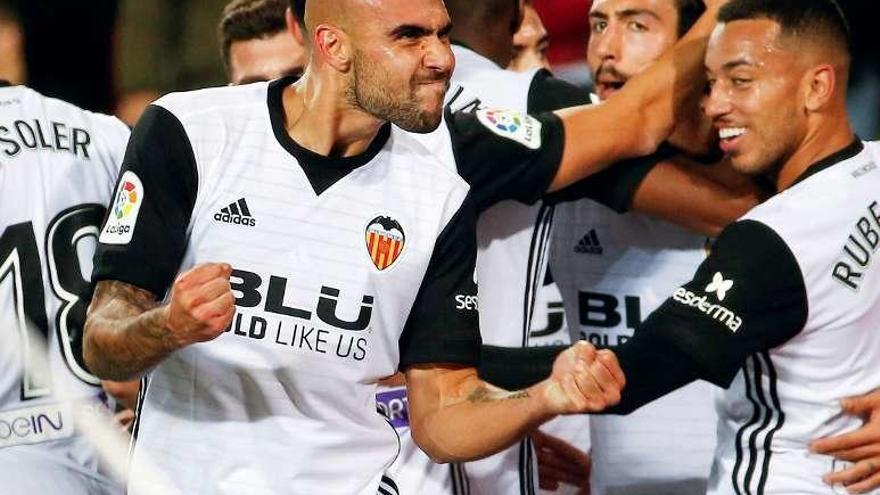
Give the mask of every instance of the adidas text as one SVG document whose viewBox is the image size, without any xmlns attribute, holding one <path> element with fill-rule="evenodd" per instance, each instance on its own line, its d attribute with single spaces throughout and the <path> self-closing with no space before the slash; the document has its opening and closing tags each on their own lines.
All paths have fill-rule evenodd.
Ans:
<svg viewBox="0 0 880 495">
<path fill-rule="evenodd" d="M 214 215 L 214 219 L 221 222 L 233 224 L 238 225 L 250 226 L 252 227 L 256 225 L 256 222 L 254 218 L 248 218 L 237 215 L 225 214 L 217 213 Z"/>
</svg>

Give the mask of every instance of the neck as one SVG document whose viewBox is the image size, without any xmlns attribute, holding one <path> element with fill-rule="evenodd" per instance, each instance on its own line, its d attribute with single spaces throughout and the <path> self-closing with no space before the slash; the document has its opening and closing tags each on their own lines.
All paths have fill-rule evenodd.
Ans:
<svg viewBox="0 0 880 495">
<path fill-rule="evenodd" d="M 512 58 L 513 51 L 512 44 L 512 36 L 506 26 L 503 30 L 500 26 L 485 26 L 481 27 L 482 31 L 475 35 L 475 29 L 463 29 L 452 33 L 453 39 L 460 43 L 465 45 L 477 53 L 491 60 L 500 67 L 505 68 L 508 66 Z"/>
<path fill-rule="evenodd" d="M 783 165 L 776 180 L 777 191 L 781 191 L 789 187 L 813 164 L 846 147 L 854 140 L 855 136 L 848 119 L 844 116 L 840 119 L 826 119 L 816 128 L 809 132 L 796 151 Z"/>
<path fill-rule="evenodd" d="M 320 155 L 331 157 L 350 157 L 363 153 L 369 146 L 385 122 L 351 105 L 345 97 L 345 88 L 338 79 L 309 69 L 300 80 L 284 89 L 282 100 L 285 118 L 285 127 L 289 136 L 301 146 Z"/>
</svg>

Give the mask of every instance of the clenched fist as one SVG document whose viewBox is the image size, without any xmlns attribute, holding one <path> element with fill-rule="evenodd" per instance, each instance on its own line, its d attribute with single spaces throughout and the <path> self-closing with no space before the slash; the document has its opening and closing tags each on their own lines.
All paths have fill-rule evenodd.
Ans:
<svg viewBox="0 0 880 495">
<path fill-rule="evenodd" d="M 234 298 L 230 284 L 231 265 L 224 263 L 205 263 L 196 266 L 178 276 L 171 289 L 170 302 L 164 307 L 165 326 L 169 333 L 168 339 L 176 349 L 195 343 L 213 340 L 224 332 L 231 322 L 235 312 Z"/>
<path fill-rule="evenodd" d="M 597 351 L 592 345 L 583 341 L 579 341 L 556 357 L 551 376 L 542 383 L 544 396 L 552 414 L 566 414 L 598 412 L 618 403 L 621 397 L 620 393 L 625 384 L 625 377 L 614 353 L 608 350 Z"/>
</svg>

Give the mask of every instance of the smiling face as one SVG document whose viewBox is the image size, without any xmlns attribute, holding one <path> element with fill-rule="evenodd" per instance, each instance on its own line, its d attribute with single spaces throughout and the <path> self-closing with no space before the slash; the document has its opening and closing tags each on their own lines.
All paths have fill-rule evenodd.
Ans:
<svg viewBox="0 0 880 495">
<path fill-rule="evenodd" d="M 593 78 L 596 92 L 600 99 L 605 100 L 622 87 L 626 81 L 644 70 L 676 42 L 678 35 L 678 11 L 673 0 L 595 0 L 590 11 L 591 34 L 587 49 L 587 61 L 593 73 Z"/>
<path fill-rule="evenodd" d="M 793 155 L 803 141 L 807 125 L 807 113 L 804 109 L 801 85 L 805 71 L 797 56 L 780 41 L 781 28 L 776 22 L 765 19 L 735 21 L 719 25 L 710 38 L 706 58 L 707 77 L 709 82 L 709 93 L 705 102 L 705 110 L 718 131 L 721 149 L 728 154 L 735 169 L 743 173 L 754 174 L 772 173 Z"/>
<path fill-rule="evenodd" d="M 439 125 L 442 115 L 443 101 L 454 66 L 454 59 L 449 42 L 450 20 L 441 0 L 383 0 L 364 3 L 357 13 L 359 22 L 354 23 L 349 33 L 353 41 L 352 72 L 347 93 L 349 102 L 374 116 L 412 132 L 430 132 Z"/>
</svg>

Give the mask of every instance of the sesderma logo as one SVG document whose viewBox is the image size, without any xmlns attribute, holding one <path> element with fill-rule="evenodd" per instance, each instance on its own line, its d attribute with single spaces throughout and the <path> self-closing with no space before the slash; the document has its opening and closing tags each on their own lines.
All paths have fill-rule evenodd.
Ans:
<svg viewBox="0 0 880 495">
<path fill-rule="evenodd" d="M 681 286 L 673 295 L 673 300 L 680 303 L 694 308 L 726 326 L 734 333 L 740 328 L 743 320 L 728 308 L 719 304 L 715 304 L 708 301 L 708 295 L 699 296 Z"/>
<path fill-rule="evenodd" d="M 214 215 L 214 219 L 220 222 L 253 227 L 256 225 L 256 221 L 251 214 L 245 198 L 241 198 L 234 202 L 223 208 L 219 212 Z"/>
</svg>

